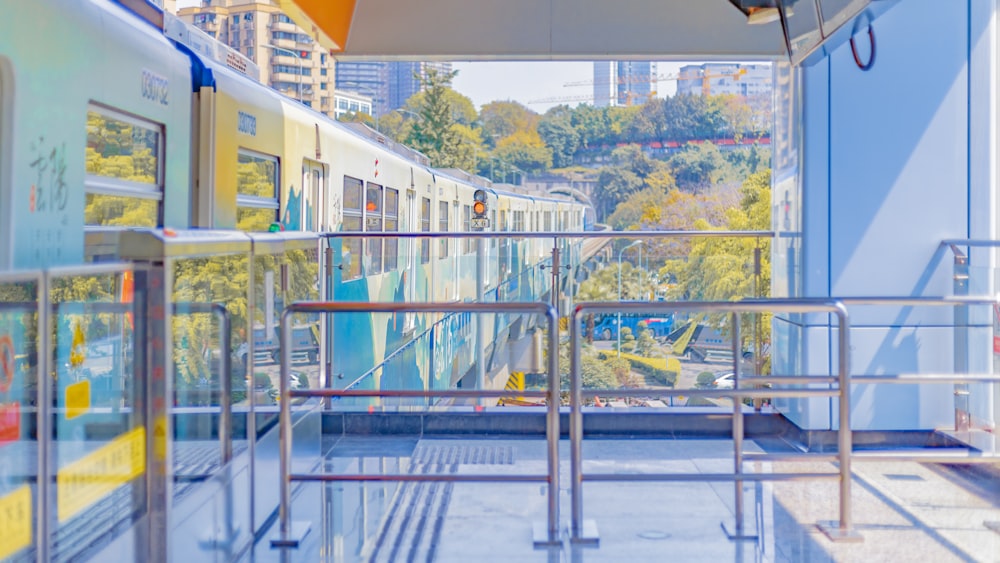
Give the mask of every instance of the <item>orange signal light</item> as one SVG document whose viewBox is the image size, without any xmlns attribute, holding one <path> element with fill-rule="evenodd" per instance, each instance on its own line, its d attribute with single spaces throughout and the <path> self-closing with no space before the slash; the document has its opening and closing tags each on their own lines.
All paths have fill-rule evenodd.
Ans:
<svg viewBox="0 0 1000 563">
<path fill-rule="evenodd" d="M 486 206 L 484 202 L 480 201 L 476 201 L 473 205 L 473 212 L 477 215 L 483 215 L 486 211 Z"/>
</svg>

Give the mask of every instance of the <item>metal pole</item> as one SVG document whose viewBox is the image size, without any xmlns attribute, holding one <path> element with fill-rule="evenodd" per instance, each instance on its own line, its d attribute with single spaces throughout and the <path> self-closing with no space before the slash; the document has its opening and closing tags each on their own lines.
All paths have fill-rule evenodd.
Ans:
<svg viewBox="0 0 1000 563">
<path fill-rule="evenodd" d="M 849 327 L 846 309 L 840 304 L 838 314 L 838 341 L 839 383 L 840 391 L 839 406 L 838 449 L 840 469 L 840 532 L 845 535 L 853 535 L 851 516 L 851 471 L 852 447 L 852 435 L 850 417 L 850 374 Z"/>
<path fill-rule="evenodd" d="M 742 399 L 737 396 L 733 396 L 733 420 L 732 425 L 734 452 L 735 494 L 734 500 L 735 508 L 735 537 L 744 537 L 744 499 L 743 480 L 741 479 L 743 458 L 744 423 L 742 404 Z M 732 339 L 731 344 L 734 361 L 734 371 L 733 380 L 735 389 L 740 389 L 740 368 L 739 353 L 740 345 L 740 314 L 735 311 L 732 315 Z"/>
<path fill-rule="evenodd" d="M 578 319 L 576 311 L 571 317 L 570 324 L 570 448 L 571 474 L 571 541 L 579 541 L 583 536 L 582 473 L 582 394 L 580 372 L 580 351 Z M 575 310 L 579 312 L 579 305 Z"/>
<path fill-rule="evenodd" d="M 291 532 L 291 489 L 292 425 L 290 408 L 289 385 L 291 358 L 291 322 L 289 318 L 290 311 L 286 308 L 281 318 L 281 358 L 279 388 L 279 488 L 279 496 L 280 500 L 279 509 L 279 530 L 281 539 L 287 540 Z"/>
<path fill-rule="evenodd" d="M 37 561 L 46 562 L 50 560 L 49 547 L 49 525 L 51 521 L 51 480 L 50 453 L 52 446 L 52 431 L 51 427 L 52 409 L 52 376 L 50 378 L 52 358 L 52 307 L 49 292 L 49 276 L 41 275 L 38 281 L 37 300 L 39 304 L 37 325 L 38 333 L 36 338 L 37 362 L 37 410 L 36 414 L 37 436 L 37 484 L 36 553 Z"/>
<path fill-rule="evenodd" d="M 552 276 L 553 280 L 552 299 L 552 305 L 558 312 L 559 308 L 559 296 L 560 292 L 559 287 L 560 251 L 558 245 L 558 238 L 553 239 L 552 260 Z"/>
<path fill-rule="evenodd" d="M 549 475 L 548 502 L 548 544 L 558 544 L 560 539 L 559 526 L 559 433 L 560 386 L 558 347 L 558 314 L 554 309 L 550 309 L 547 314 L 549 333 L 548 353 L 549 357 L 548 366 L 549 375 L 548 382 L 549 390 L 547 418 L 548 471 Z"/>
<path fill-rule="evenodd" d="M 954 361 L 955 373 L 963 374 L 968 372 L 968 325 L 969 315 L 967 307 L 957 306 L 954 310 Z M 970 430 L 969 384 L 959 383 L 954 385 L 955 407 L 955 431 L 960 432 L 966 432 Z M 969 265 L 969 258 L 953 245 L 952 249 L 955 255 L 953 269 L 953 288 L 955 295 L 962 296 L 968 295 Z"/>
<path fill-rule="evenodd" d="M 476 315 L 476 326 L 475 347 L 477 359 L 476 364 L 476 388 L 480 390 L 486 389 L 486 347 L 485 338 L 486 324 L 484 314 Z M 480 236 L 476 241 L 477 245 L 476 264 L 476 299 L 478 303 L 485 303 L 486 271 L 486 240 Z M 477 402 L 482 405 L 486 402 L 482 397 Z"/>
</svg>

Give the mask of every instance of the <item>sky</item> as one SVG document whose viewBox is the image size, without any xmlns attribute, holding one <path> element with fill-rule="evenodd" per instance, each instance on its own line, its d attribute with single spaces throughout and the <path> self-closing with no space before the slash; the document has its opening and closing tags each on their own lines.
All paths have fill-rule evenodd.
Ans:
<svg viewBox="0 0 1000 563">
<path fill-rule="evenodd" d="M 592 101 L 593 85 L 564 86 L 568 83 L 588 81 L 593 79 L 593 62 L 473 62 L 453 63 L 453 69 L 460 71 L 453 82 L 453 88 L 471 99 L 478 109 L 492 101 L 517 101 L 541 114 L 551 107 L 563 103 L 574 107 L 579 104 Z M 675 75 L 680 67 L 691 63 L 657 62 L 657 75 Z M 658 97 L 675 94 L 677 84 L 673 81 L 665 80 L 657 83 Z M 573 98 L 563 101 L 536 102 L 538 100 L 549 100 L 553 98 Z"/>
<path fill-rule="evenodd" d="M 593 78 L 593 62 L 478 62 L 455 62 L 453 68 L 460 71 L 453 83 L 453 88 L 471 99 L 478 111 L 483 105 L 493 101 L 516 101 L 539 113 L 543 113 L 551 107 L 564 103 L 574 107 L 581 103 L 592 101 L 593 85 L 586 85 L 567 87 L 565 83 L 587 81 Z M 676 74 L 680 67 L 690 63 L 657 62 L 657 74 L 662 75 Z M 658 96 L 672 95 L 677 90 L 674 81 L 662 81 L 657 84 Z M 177 0 L 178 8 L 199 5 L 201 0 Z M 573 99 L 564 101 L 535 102 L 536 100 L 568 97 Z"/>
</svg>

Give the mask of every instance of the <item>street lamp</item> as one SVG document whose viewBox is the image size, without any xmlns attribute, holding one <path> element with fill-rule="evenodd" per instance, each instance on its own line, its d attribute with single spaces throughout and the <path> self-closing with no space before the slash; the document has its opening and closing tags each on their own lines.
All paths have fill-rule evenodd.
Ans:
<svg viewBox="0 0 1000 563">
<path fill-rule="evenodd" d="M 302 57 L 295 51 L 290 49 L 279 47 L 269 44 L 260 44 L 261 47 L 269 48 L 278 51 L 289 53 L 297 59 L 299 69 L 297 73 L 297 97 L 299 102 L 303 103 L 302 92 Z"/>
<path fill-rule="evenodd" d="M 618 254 L 618 301 L 622 301 L 622 269 L 621 264 L 623 252 L 629 248 L 640 245 L 644 242 L 641 240 L 637 240 L 621 249 Z M 617 315 L 617 355 L 620 359 L 621 354 L 620 350 L 621 344 L 621 315 L 620 311 Z"/>
</svg>

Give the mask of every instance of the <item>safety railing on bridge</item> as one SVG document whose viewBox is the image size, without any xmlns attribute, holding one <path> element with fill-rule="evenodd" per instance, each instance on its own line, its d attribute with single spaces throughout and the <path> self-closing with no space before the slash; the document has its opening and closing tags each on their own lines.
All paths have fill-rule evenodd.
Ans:
<svg viewBox="0 0 1000 563">
<path fill-rule="evenodd" d="M 297 547 L 310 529 L 308 522 L 292 522 L 291 490 L 293 482 L 398 481 L 477 482 L 539 482 L 548 484 L 547 523 L 535 525 L 534 545 L 556 545 L 560 543 L 559 520 L 559 477 L 558 442 L 559 438 L 558 319 L 554 308 L 544 303 L 436 303 L 411 304 L 306 302 L 296 302 L 286 307 L 281 316 L 282 342 L 289 342 L 291 337 L 291 317 L 298 313 L 330 315 L 340 313 L 466 313 L 477 315 L 492 313 L 532 314 L 546 317 L 548 333 L 548 389 L 544 391 L 518 391 L 521 396 L 542 398 L 546 400 L 547 473 L 543 475 L 450 474 L 397 474 L 391 475 L 314 473 L 310 474 L 292 474 L 292 400 L 296 398 L 349 397 L 405 397 L 424 398 L 441 397 L 466 398 L 503 397 L 511 395 L 509 391 L 494 391 L 480 388 L 473 390 L 368 390 L 344 389 L 291 390 L 289 383 L 291 352 L 288 346 L 282 348 L 280 388 L 280 499 L 278 536 L 272 539 L 273 547 Z M 315 409 L 316 405 L 303 405 L 304 410 Z"/>
</svg>

